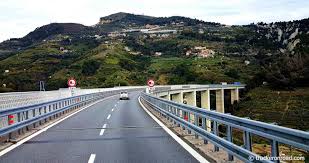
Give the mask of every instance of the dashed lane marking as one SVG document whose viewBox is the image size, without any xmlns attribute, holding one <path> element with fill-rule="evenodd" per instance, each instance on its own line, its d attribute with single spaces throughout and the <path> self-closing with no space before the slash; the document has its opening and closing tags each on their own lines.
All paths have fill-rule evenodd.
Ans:
<svg viewBox="0 0 309 163">
<path fill-rule="evenodd" d="M 100 137 L 101 136 L 104 134 L 106 126 L 108 125 L 106 124 L 104 124 L 102 128 L 104 129 L 101 129 L 100 133 Z"/>
<path fill-rule="evenodd" d="M 94 163 L 96 155 L 97 154 L 91 154 L 89 158 L 88 163 Z"/>
</svg>

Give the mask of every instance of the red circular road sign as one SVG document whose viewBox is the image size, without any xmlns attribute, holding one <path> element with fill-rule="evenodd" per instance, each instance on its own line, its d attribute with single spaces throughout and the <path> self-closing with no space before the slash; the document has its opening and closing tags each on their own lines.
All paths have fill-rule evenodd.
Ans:
<svg viewBox="0 0 309 163">
<path fill-rule="evenodd" d="M 76 85 L 76 80 L 72 78 L 68 80 L 68 83 L 67 83 L 69 87 L 75 87 Z"/>
<path fill-rule="evenodd" d="M 149 87 L 153 87 L 155 83 L 154 80 L 150 79 L 147 81 L 147 83 Z"/>
</svg>

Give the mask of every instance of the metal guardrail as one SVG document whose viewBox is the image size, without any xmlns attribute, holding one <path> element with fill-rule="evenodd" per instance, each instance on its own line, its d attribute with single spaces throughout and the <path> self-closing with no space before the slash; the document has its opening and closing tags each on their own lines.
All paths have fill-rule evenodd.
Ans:
<svg viewBox="0 0 309 163">
<path fill-rule="evenodd" d="M 309 152 L 309 133 L 302 131 L 283 127 L 234 116 L 213 111 L 209 111 L 204 109 L 183 104 L 178 103 L 161 98 L 156 97 L 142 92 L 141 97 L 145 102 L 151 106 L 157 111 L 171 119 L 177 124 L 187 128 L 188 130 L 192 130 L 195 134 L 201 136 L 206 142 L 208 141 L 212 142 L 216 146 L 226 150 L 229 154 L 229 160 L 233 160 L 233 155 L 246 162 L 272 162 L 268 160 L 251 160 L 258 157 L 258 155 L 252 152 L 252 134 L 267 138 L 271 143 L 271 156 L 276 158 L 279 154 L 279 143 L 289 145 Z M 236 128 L 242 130 L 244 133 L 244 147 L 238 146 L 232 142 L 232 128 Z M 227 133 L 227 138 L 225 139 L 218 136 L 218 125 L 225 125 Z M 211 121 L 212 125 L 211 128 L 212 132 L 206 130 L 206 121 Z M 186 121 L 183 113 L 188 113 L 189 121 Z M 190 123 L 190 114 L 194 116 L 194 123 Z M 199 126 L 198 119 L 202 117 L 202 126 Z"/>
<path fill-rule="evenodd" d="M 22 107 L 13 108 L 13 109 L 0 110 L 0 136 L 4 136 L 20 129 L 42 121 L 43 120 L 47 121 L 47 118 L 51 117 L 68 110 L 77 108 L 93 102 L 106 97 L 118 94 L 119 92 L 124 90 L 128 91 L 132 91 L 141 90 L 141 88 L 135 88 L 133 89 L 120 89 L 88 94 L 71 97 L 45 102 L 28 106 Z"/>
<path fill-rule="evenodd" d="M 3 110 L 21 106 L 23 106 L 35 104 L 48 101 L 62 98 L 69 97 L 69 94 L 59 90 L 60 91 L 46 91 L 38 92 L 40 91 L 32 92 L 21 92 L 5 93 L 1 93 L 0 96 L 0 110 Z"/>
<path fill-rule="evenodd" d="M 42 91 L 20 92 L 0 93 L 0 110 L 12 109 L 13 108 L 27 106 L 41 103 L 70 97 L 75 96 L 93 93 L 108 91 L 123 89 L 143 88 L 142 87 L 144 86 L 129 86 L 131 87 L 124 86 L 120 86 L 122 87 L 106 88 L 86 89 L 74 88 L 73 91 L 68 88 L 62 88 L 58 90 L 50 91 Z"/>
<path fill-rule="evenodd" d="M 172 92 L 179 91 L 194 90 L 211 89 L 225 89 L 233 87 L 239 88 L 243 88 L 247 85 L 243 84 L 228 84 L 224 85 L 220 84 L 212 84 L 210 85 L 189 85 L 185 86 L 181 85 L 177 88 L 176 89 L 171 86 L 168 90 L 162 92 L 164 92 Z M 154 94 L 157 96 L 158 93 L 160 93 L 163 91 L 161 90 L 156 90 L 151 93 Z"/>
</svg>

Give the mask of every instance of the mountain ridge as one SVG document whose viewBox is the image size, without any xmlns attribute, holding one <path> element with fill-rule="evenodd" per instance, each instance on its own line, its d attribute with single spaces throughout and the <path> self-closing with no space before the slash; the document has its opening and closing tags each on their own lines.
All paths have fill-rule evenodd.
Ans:
<svg viewBox="0 0 309 163">
<path fill-rule="evenodd" d="M 259 73 L 263 73 L 263 78 L 257 81 L 260 85 L 263 81 L 278 81 L 284 87 L 289 87 L 295 83 L 306 80 L 307 76 L 305 67 L 307 63 L 306 57 L 309 51 L 308 19 L 286 22 L 249 24 L 245 26 L 230 26 L 177 16 L 161 18 L 125 13 L 116 13 L 99 19 L 110 21 L 90 26 L 74 23 L 53 23 L 37 28 L 24 37 L 0 43 L 0 69 L 1 75 L 0 84 L 11 83 L 11 88 L 15 90 L 30 90 L 36 88 L 35 80 L 46 80 L 53 90 L 60 86 L 54 83 L 59 79 L 62 87 L 67 76 L 75 75 L 83 81 L 81 86 L 87 87 L 86 81 L 90 78 L 104 81 L 101 86 L 114 86 L 116 76 L 123 76 L 122 84 L 126 85 L 141 84 L 146 74 L 155 78 L 164 83 L 172 84 L 176 82 L 179 84 L 189 82 L 195 83 L 200 82 L 216 83 L 224 80 L 228 81 L 239 80 L 246 82 L 251 82 L 252 74 L 238 75 L 236 63 L 257 66 Z M 215 71 L 208 67 L 200 71 L 192 66 L 185 65 L 167 68 L 156 72 L 142 70 L 153 64 L 163 66 L 158 63 L 151 63 L 162 58 L 162 63 L 168 62 L 163 59 L 168 58 L 177 58 L 182 61 L 194 59 L 207 62 L 211 61 L 215 62 Z M 188 74 L 187 70 L 183 70 L 183 66 L 193 70 L 200 79 L 195 79 L 191 76 L 182 75 L 183 79 L 176 80 L 177 76 L 169 73 L 174 71 L 183 74 Z M 37 76 L 24 83 L 19 88 L 13 79 L 19 81 L 24 72 Z M 232 67 L 225 68 L 230 59 L 236 62 Z M 219 61 L 221 57 L 226 57 L 228 61 Z M 282 63 L 291 65 L 282 69 Z M 301 65 L 296 69 L 293 64 Z M 300 74 L 300 79 L 293 73 Z M 215 76 L 216 72 L 220 74 L 219 77 Z M 92 84 L 97 87 L 99 82 Z M 46 65 L 50 65 L 48 71 Z M 173 59 L 172 63 L 178 61 Z M 10 73 L 5 73 L 7 69 Z M 270 74 L 265 76 L 265 72 Z"/>
<path fill-rule="evenodd" d="M 224 26 L 224 24 L 217 23 L 213 22 L 209 22 L 202 20 L 193 19 L 188 17 L 179 16 L 161 17 L 157 17 L 141 15 L 137 15 L 129 13 L 121 12 L 117 12 L 119 13 L 112 14 L 107 16 L 101 17 L 98 23 L 93 25 L 94 26 L 86 26 L 82 24 L 76 23 L 52 23 L 41 26 L 30 32 L 25 36 L 20 38 L 11 38 L 0 43 L 0 49 L 2 44 L 6 42 L 15 41 L 21 39 L 33 39 L 30 35 L 32 34 L 41 37 L 43 37 L 39 34 L 35 34 L 36 32 L 40 32 L 40 30 L 44 30 L 47 34 L 49 30 L 53 30 L 57 25 L 60 29 L 62 28 L 67 29 L 82 28 L 86 29 L 87 28 L 91 29 L 91 28 L 102 25 L 102 24 L 119 23 L 123 23 L 127 21 L 130 21 L 130 19 L 134 19 L 134 21 L 138 21 L 140 17 L 141 18 L 147 20 L 152 20 L 148 22 L 147 21 L 142 23 L 142 25 L 146 25 L 147 23 L 160 24 L 169 22 L 174 21 L 185 20 L 190 21 L 188 20 L 195 21 L 196 25 L 197 23 L 201 23 L 215 25 L 221 26 L 220 25 Z M 309 20 L 309 18 L 307 18 L 303 19 L 290 21 L 277 22 L 269 23 L 266 24 L 276 24 L 292 22 L 307 21 Z M 102 23 L 103 20 L 110 20 L 112 19 L 113 21 Z M 231 25 L 234 26 L 249 26 L 253 24 L 249 24 L 247 25 Z M 56 32 L 65 34 L 66 32 L 67 31 L 60 32 L 62 31 L 54 31 Z M 259 22 L 261 23 L 257 23 L 257 25 L 262 23 L 264 22 Z M 125 21 L 123 22 L 120 21 Z"/>
</svg>

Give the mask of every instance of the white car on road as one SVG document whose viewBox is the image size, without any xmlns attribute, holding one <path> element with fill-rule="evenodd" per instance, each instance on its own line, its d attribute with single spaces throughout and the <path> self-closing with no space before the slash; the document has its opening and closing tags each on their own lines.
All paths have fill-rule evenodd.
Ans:
<svg viewBox="0 0 309 163">
<path fill-rule="evenodd" d="M 118 99 L 123 100 L 129 100 L 129 96 L 128 92 L 127 92 L 124 91 L 120 93 L 120 98 Z"/>
</svg>

